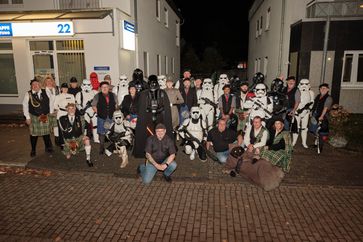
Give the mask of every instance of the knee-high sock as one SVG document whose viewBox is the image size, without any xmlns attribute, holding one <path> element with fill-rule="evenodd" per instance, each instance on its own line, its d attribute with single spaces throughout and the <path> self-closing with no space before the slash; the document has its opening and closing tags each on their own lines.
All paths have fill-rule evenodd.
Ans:
<svg viewBox="0 0 363 242">
<path fill-rule="evenodd" d="M 36 151 L 36 147 L 38 138 L 38 136 L 34 136 L 30 135 L 30 139 L 32 151 Z"/>
<path fill-rule="evenodd" d="M 293 133 L 292 136 L 293 136 L 293 140 L 292 144 L 294 147 L 296 143 L 298 138 L 298 133 Z"/>
<path fill-rule="evenodd" d="M 87 145 L 85 146 L 86 158 L 88 160 L 90 160 L 91 152 L 91 145 Z"/>
<path fill-rule="evenodd" d="M 56 137 L 60 136 L 59 135 L 59 131 L 58 127 L 54 127 L 53 130 L 55 138 Z"/>
<path fill-rule="evenodd" d="M 44 143 L 46 148 L 52 148 L 52 144 L 51 140 L 50 135 L 44 135 L 43 138 Z"/>
</svg>

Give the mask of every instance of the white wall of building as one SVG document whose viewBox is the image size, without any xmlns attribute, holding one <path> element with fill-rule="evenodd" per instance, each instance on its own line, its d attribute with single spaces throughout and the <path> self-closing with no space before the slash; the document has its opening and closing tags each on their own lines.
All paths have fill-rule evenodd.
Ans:
<svg viewBox="0 0 363 242">
<path fill-rule="evenodd" d="M 282 76 L 286 77 L 288 73 L 290 34 L 290 25 L 305 17 L 305 13 L 306 5 L 310 0 L 263 0 L 261 4 L 249 20 L 249 42 L 248 65 L 248 78 L 251 79 L 255 72 L 255 64 L 256 60 L 260 59 L 260 67 L 258 71 L 262 72 L 267 69 L 266 78 L 268 79 L 266 83 L 270 83 L 275 77 Z M 258 37 L 256 37 L 257 21 L 260 20 L 262 15 L 262 29 Z M 267 14 L 269 8 L 270 12 L 269 28 L 266 30 Z M 268 57 L 268 65 L 265 69 L 264 65 L 264 57 Z M 255 5 L 260 1 L 255 1 Z M 281 30 L 283 27 L 282 36 L 281 35 Z M 280 49 L 283 52 L 280 54 Z"/>
<path fill-rule="evenodd" d="M 131 50 L 126 50 L 122 48 L 122 21 L 125 20 L 135 24 L 134 13 L 134 0 L 100 0 L 100 7 L 113 9 L 114 19 L 113 24 L 111 17 L 107 16 L 103 19 L 93 19 L 73 20 L 75 36 L 69 37 L 35 37 L 0 39 L 0 41 L 11 41 L 13 44 L 13 52 L 18 91 L 18 95 L 13 95 L 9 97 L 0 96 L 0 104 L 21 104 L 23 98 L 26 91 L 29 90 L 29 82 L 33 77 L 33 67 L 32 58 L 29 49 L 29 40 L 51 40 L 82 39 L 84 42 L 84 50 L 86 73 L 87 78 L 92 71 L 93 73 L 95 66 L 109 66 L 111 70 L 104 72 L 100 72 L 101 78 L 106 74 L 110 74 L 114 84 L 117 81 L 120 74 L 126 74 L 130 80 L 134 69 L 138 67 L 144 69 L 144 61 L 143 54 L 146 50 L 149 55 L 149 74 L 157 74 L 157 61 L 156 56 L 160 54 L 162 62 L 162 74 L 173 75 L 171 64 L 173 58 L 175 64 L 174 69 L 175 71 L 174 76 L 179 78 L 180 60 L 180 49 L 176 44 L 176 21 L 180 22 L 179 18 L 165 0 L 160 0 L 160 23 L 156 17 L 156 10 L 155 1 L 145 0 L 138 0 L 138 32 L 135 52 Z M 58 1 L 30 0 L 24 0 L 24 4 L 14 6 L 10 5 L 1 6 L 0 11 L 23 11 L 36 10 L 57 9 Z M 169 26 L 166 28 L 164 24 L 165 20 L 164 8 L 168 9 L 168 18 Z M 168 62 L 168 73 L 165 73 L 165 56 L 167 56 Z M 111 33 L 114 28 L 114 35 Z"/>
</svg>

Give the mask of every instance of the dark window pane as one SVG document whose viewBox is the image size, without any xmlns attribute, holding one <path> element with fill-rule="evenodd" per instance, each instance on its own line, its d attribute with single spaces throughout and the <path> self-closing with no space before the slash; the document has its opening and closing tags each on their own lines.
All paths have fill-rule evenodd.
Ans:
<svg viewBox="0 0 363 242">
<path fill-rule="evenodd" d="M 363 54 L 359 54 L 358 61 L 358 69 L 357 82 L 363 82 Z"/>
<path fill-rule="evenodd" d="M 351 79 L 352 62 L 353 58 L 353 54 L 346 54 L 345 57 L 345 63 L 343 77 L 343 82 L 349 82 L 351 81 L 350 77 Z"/>
<path fill-rule="evenodd" d="M 6 42 L 0 42 L 0 50 L 12 50 L 12 43 L 10 42 L 4 43 Z"/>
<path fill-rule="evenodd" d="M 55 49 L 53 47 L 53 41 L 30 41 L 30 50 L 35 50 L 33 51 L 40 50 L 51 50 Z"/>
<path fill-rule="evenodd" d="M 9 4 L 9 0 L 0 0 L 0 4 Z"/>
<path fill-rule="evenodd" d="M 0 54 L 0 94 L 16 94 L 18 93 L 17 88 L 17 84 L 15 75 L 15 71 L 13 55 L 11 54 Z"/>
<path fill-rule="evenodd" d="M 12 4 L 23 4 L 23 0 L 12 0 Z"/>
</svg>

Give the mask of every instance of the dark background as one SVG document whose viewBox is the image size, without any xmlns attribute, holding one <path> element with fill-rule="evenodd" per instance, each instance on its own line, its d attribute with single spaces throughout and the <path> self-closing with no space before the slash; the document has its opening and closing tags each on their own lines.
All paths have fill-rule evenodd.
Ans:
<svg viewBox="0 0 363 242">
<path fill-rule="evenodd" d="M 181 23 L 181 54 L 182 70 L 186 68 L 191 68 L 193 72 L 204 73 L 210 73 L 218 69 L 230 69 L 235 68 L 240 61 L 246 61 L 248 53 L 248 36 L 249 32 L 248 11 L 254 0 L 229 0 L 219 1 L 173 0 L 179 9 L 182 16 Z"/>
</svg>

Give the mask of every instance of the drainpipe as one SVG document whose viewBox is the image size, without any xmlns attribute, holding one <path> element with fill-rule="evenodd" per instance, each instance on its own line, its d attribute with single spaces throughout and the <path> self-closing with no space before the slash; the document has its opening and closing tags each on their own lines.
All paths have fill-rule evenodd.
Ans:
<svg viewBox="0 0 363 242">
<path fill-rule="evenodd" d="M 282 58 L 283 46 L 284 38 L 284 34 L 285 16 L 285 10 L 286 0 L 282 0 L 282 11 L 281 16 L 280 37 L 279 48 L 278 65 L 278 71 L 277 76 L 280 76 L 282 71 L 282 67 L 283 63 Z"/>
<path fill-rule="evenodd" d="M 329 39 L 330 25 L 330 17 L 328 14 L 325 27 L 324 44 L 323 51 L 322 66 L 321 71 L 320 84 L 322 84 L 324 82 L 325 78 L 326 67 L 327 55 L 328 43 Z"/>
<path fill-rule="evenodd" d="M 137 4 L 137 0 L 134 0 L 134 16 L 135 34 L 135 67 L 138 68 L 139 68 L 139 53 L 138 36 L 138 19 L 137 8 L 138 10 Z"/>
</svg>

